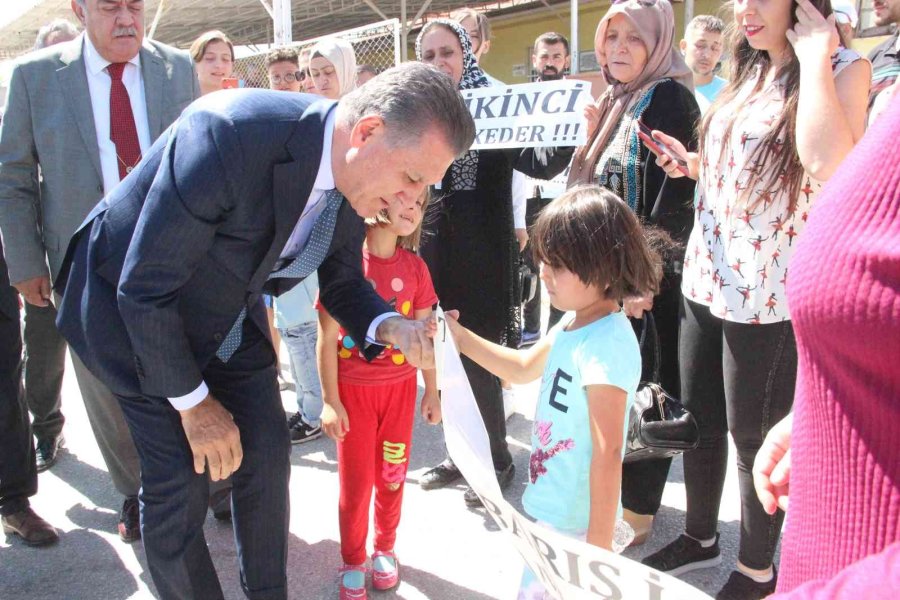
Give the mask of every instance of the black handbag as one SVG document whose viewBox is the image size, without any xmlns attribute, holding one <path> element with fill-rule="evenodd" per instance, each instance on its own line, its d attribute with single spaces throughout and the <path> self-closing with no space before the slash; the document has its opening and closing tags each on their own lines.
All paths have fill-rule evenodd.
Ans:
<svg viewBox="0 0 900 600">
<path fill-rule="evenodd" d="M 659 384 L 660 356 L 659 343 L 654 318 L 650 312 L 644 311 L 643 326 L 639 340 L 642 352 L 652 343 L 653 367 L 651 381 L 640 383 L 636 395 L 635 401 L 630 409 L 625 452 L 623 462 L 628 463 L 642 460 L 668 458 L 685 451 L 696 448 L 699 442 L 699 428 L 693 416 L 682 404 L 663 389 Z"/>
<path fill-rule="evenodd" d="M 524 262 L 520 260 L 517 270 L 517 289 L 520 291 L 519 298 L 521 304 L 526 304 L 532 300 L 536 294 L 537 288 L 538 277 Z"/>
</svg>

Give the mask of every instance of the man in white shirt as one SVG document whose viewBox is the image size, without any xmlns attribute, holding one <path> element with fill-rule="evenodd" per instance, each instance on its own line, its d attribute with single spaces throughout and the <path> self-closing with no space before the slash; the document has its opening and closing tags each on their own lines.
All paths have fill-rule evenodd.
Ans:
<svg viewBox="0 0 900 600">
<path fill-rule="evenodd" d="M 3 234 L 10 281 L 30 305 L 47 306 L 52 302 L 51 281 L 58 274 L 70 238 L 92 208 L 132 170 L 157 137 L 200 92 L 190 55 L 159 43 L 143 39 L 143 2 L 139 0 L 75 0 L 71 6 L 86 31 L 74 40 L 24 56 L 11 73 L 7 110 L 0 134 L 0 230 Z M 115 486 L 125 498 L 118 528 L 122 541 L 131 542 L 140 538 L 137 497 L 140 481 L 137 453 L 118 404 L 112 394 L 73 357 L 73 362 L 91 425 Z"/>
<path fill-rule="evenodd" d="M 685 38 L 680 41 L 680 49 L 684 55 L 686 64 L 692 70 L 695 89 L 695 95 L 702 113 L 710 106 L 727 82 L 724 78 L 716 76 L 715 72 L 723 53 L 724 48 L 723 43 L 724 22 L 717 17 L 710 15 L 699 15 L 692 20 L 686 29 Z"/>
</svg>

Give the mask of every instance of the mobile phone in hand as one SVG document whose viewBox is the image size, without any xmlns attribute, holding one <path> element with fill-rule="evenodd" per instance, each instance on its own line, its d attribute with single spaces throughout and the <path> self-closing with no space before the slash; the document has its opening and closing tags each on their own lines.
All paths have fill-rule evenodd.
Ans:
<svg viewBox="0 0 900 600">
<path fill-rule="evenodd" d="M 222 78 L 222 89 L 235 89 L 239 87 L 239 80 L 236 78 Z"/>
<path fill-rule="evenodd" d="M 664 154 L 676 163 L 678 171 L 685 176 L 690 176 L 686 161 L 679 156 L 677 152 L 664 143 L 652 137 L 652 130 L 639 120 L 637 123 L 639 128 L 637 133 L 639 137 L 652 151 L 658 155 Z"/>
</svg>

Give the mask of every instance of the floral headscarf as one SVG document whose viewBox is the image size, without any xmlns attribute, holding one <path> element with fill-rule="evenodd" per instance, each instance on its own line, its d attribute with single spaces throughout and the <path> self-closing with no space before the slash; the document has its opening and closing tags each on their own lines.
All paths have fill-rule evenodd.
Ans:
<svg viewBox="0 0 900 600">
<path fill-rule="evenodd" d="M 422 61 L 422 38 L 437 25 L 442 25 L 451 30 L 459 39 L 463 56 L 463 65 L 462 76 L 457 89 L 464 90 L 491 86 L 483 70 L 478 66 L 467 31 L 458 22 L 445 18 L 439 18 L 428 23 L 422 30 L 417 38 L 415 48 L 417 60 Z M 469 150 L 450 165 L 450 191 L 474 190 L 476 186 L 479 154 L 477 150 Z"/>
</svg>

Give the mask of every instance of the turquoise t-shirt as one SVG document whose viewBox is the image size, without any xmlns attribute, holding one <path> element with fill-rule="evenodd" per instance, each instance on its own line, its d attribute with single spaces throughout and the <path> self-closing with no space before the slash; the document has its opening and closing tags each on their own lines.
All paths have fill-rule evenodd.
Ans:
<svg viewBox="0 0 900 600">
<path fill-rule="evenodd" d="M 634 400 L 641 373 L 641 359 L 639 345 L 629 321 L 623 312 L 619 311 L 574 331 L 563 330 L 572 320 L 565 319 L 550 331 L 552 345 L 542 379 L 540 396 L 534 417 L 528 485 L 523 497 L 523 506 L 529 515 L 565 531 L 582 532 L 588 529 L 590 511 L 590 481 L 592 441 L 585 387 L 591 385 L 612 385 L 627 391 L 626 418 L 622 424 L 624 441 L 628 411 Z M 620 499 L 617 517 L 622 512 Z"/>
<path fill-rule="evenodd" d="M 718 95 L 727 83 L 727 80 L 717 76 L 714 76 L 711 82 L 706 85 L 695 87 L 695 95 L 701 108 L 701 112 L 705 112 L 705 109 L 709 107 L 714 101 Z"/>
</svg>

